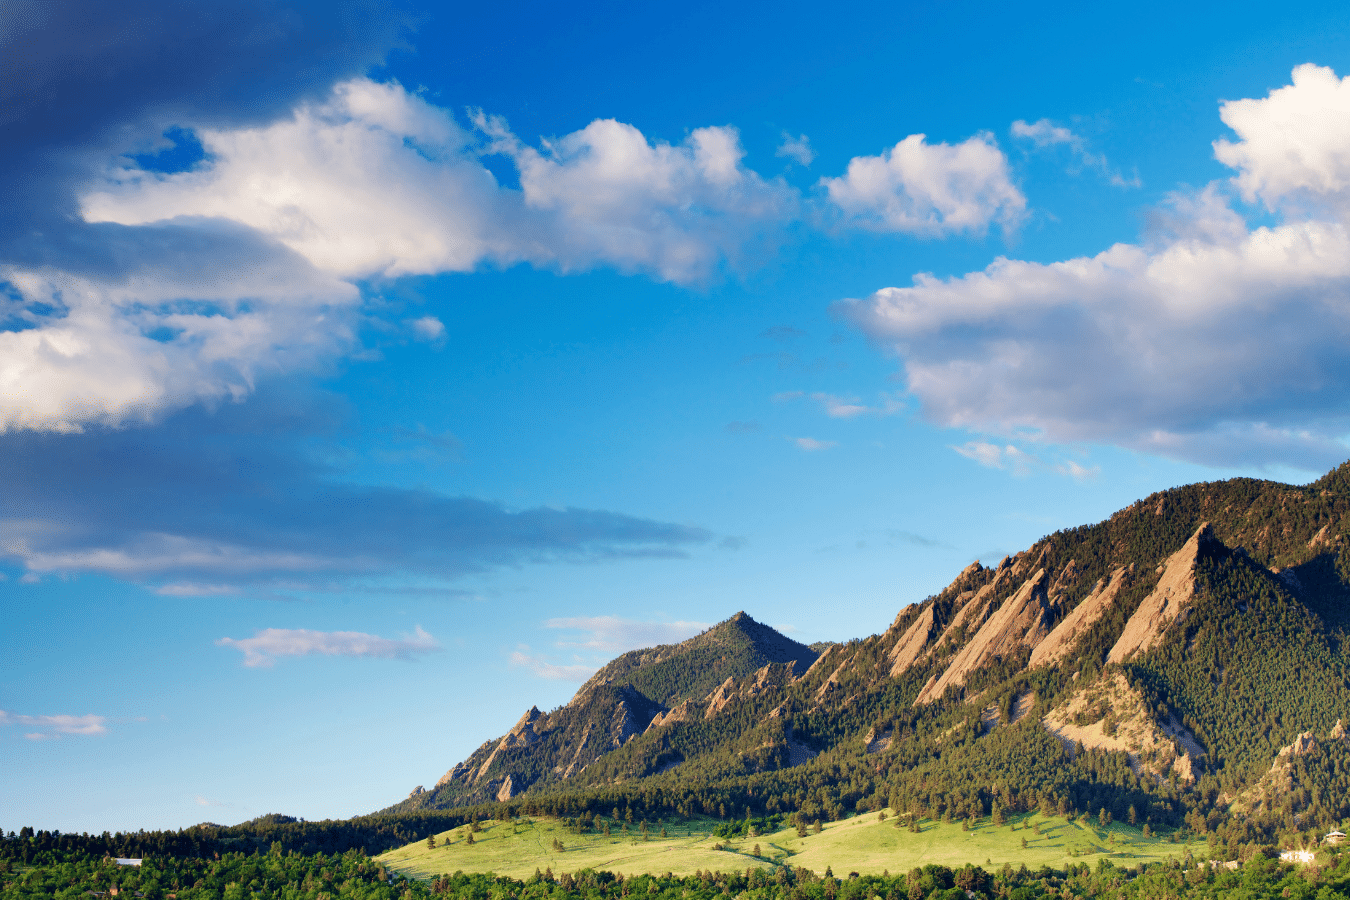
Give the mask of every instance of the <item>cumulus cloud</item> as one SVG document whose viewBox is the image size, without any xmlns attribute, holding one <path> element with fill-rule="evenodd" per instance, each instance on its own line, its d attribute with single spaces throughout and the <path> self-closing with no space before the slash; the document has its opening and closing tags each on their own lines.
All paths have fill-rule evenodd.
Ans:
<svg viewBox="0 0 1350 900">
<path fill-rule="evenodd" d="M 1141 183 L 1137 174 L 1127 178 L 1110 166 L 1104 154 L 1094 153 L 1089 149 L 1086 139 L 1066 127 L 1058 125 L 1047 119 L 1041 119 L 1034 123 L 1018 120 L 1012 123 L 1011 132 L 1014 137 L 1031 141 L 1036 148 L 1066 146 L 1072 154 L 1076 166 L 1097 170 L 1113 185 L 1119 187 L 1139 187 Z"/>
<path fill-rule="evenodd" d="M 995 221 L 1007 230 L 1016 226 L 1023 216 L 1027 200 L 1012 182 L 1007 159 L 990 134 L 984 132 L 954 146 L 946 143 L 929 144 L 923 134 L 911 135 L 878 156 L 852 158 L 843 177 L 821 179 L 821 186 L 848 224 L 879 231 L 900 232 L 926 237 L 940 237 L 958 233 L 982 234 Z"/>
<path fill-rule="evenodd" d="M 646 270 L 665 280 L 685 283 L 705 278 L 720 259 L 738 261 L 748 246 L 796 215 L 798 195 L 782 181 L 767 181 L 741 164 L 744 153 L 736 129 L 729 126 L 696 128 L 680 145 L 649 141 L 636 127 L 613 120 L 596 120 L 581 130 L 534 148 L 516 138 L 501 119 L 479 115 L 475 122 L 493 139 L 490 150 L 511 157 L 518 170 L 524 205 L 541 229 L 535 249 L 568 271 L 606 263 L 624 270 Z"/>
<path fill-rule="evenodd" d="M 1280 223 L 1251 228 L 1225 200 L 1222 183 L 1173 201 L 1146 243 L 1114 245 L 1098 254 L 1048 264 L 999 258 L 983 271 L 950 278 L 916 275 L 911 286 L 886 288 L 840 309 L 871 337 L 900 355 L 908 384 L 928 419 L 940 425 L 1051 442 L 1098 442 L 1215 465 L 1283 464 L 1318 472 L 1346 458 L 1350 413 L 1350 235 L 1340 213 L 1350 168 L 1341 135 L 1350 133 L 1350 88 L 1327 70 L 1304 66 L 1294 71 L 1294 83 L 1263 99 L 1230 102 L 1221 109 L 1240 140 L 1215 144 L 1219 159 L 1238 168 L 1231 186 L 1284 212 Z M 970 446 L 968 455 L 981 461 L 997 459 L 992 450 Z"/>
<path fill-rule="evenodd" d="M 82 212 L 87 221 L 139 225 L 190 216 L 219 218 L 241 223 L 282 243 L 320 269 L 345 278 L 468 271 L 486 258 L 508 263 L 523 258 L 510 231 L 512 217 L 507 198 L 471 150 L 473 138 L 448 113 L 398 86 L 359 78 L 340 83 L 323 103 L 303 103 L 288 117 L 253 128 L 201 128 L 196 132 L 212 164 L 185 172 L 167 174 L 143 171 L 129 161 L 82 194 Z"/>
<path fill-rule="evenodd" d="M 527 264 L 568 272 L 606 266 L 681 284 L 704 282 L 724 267 L 743 268 L 776 245 L 809 204 L 781 178 L 764 178 L 746 166 L 738 133 L 731 125 L 695 128 L 679 144 L 650 139 L 629 123 L 601 119 L 569 134 L 528 144 L 501 120 L 479 112 L 465 122 L 402 86 L 349 75 L 396 45 L 404 23 L 393 15 L 362 44 L 347 33 L 258 35 L 251 49 L 206 38 L 222 25 L 217 15 L 177 13 L 175 22 L 201 42 L 200 70 L 174 49 L 177 79 L 145 71 L 146 47 L 130 26 L 90 58 L 96 77 L 71 79 L 72 35 L 113 25 L 93 4 L 74 3 L 65 15 L 34 7 L 35 34 L 16 27 L 0 35 L 21 63 L 5 89 L 21 83 L 71 104 L 33 104 L 17 94 L 6 111 L 24 140 L 0 150 L 0 170 L 23 174 L 0 228 L 0 432 L 145 424 L 190 404 L 242 399 L 271 374 L 319 370 L 356 346 L 355 329 L 376 310 L 362 308 L 361 281 Z M 881 156 L 854 159 L 844 177 L 823 180 L 829 204 L 851 225 L 932 237 L 1014 225 L 1025 205 L 991 136 L 932 146 L 915 134 Z M 158 164 L 166 132 L 201 146 L 201 159 L 183 168 Z M 276 87 L 285 52 L 324 57 L 286 91 Z M 143 3 L 131 3 L 123 19 L 175 49 Z M 445 324 L 430 315 L 404 323 L 414 338 L 437 343 Z M 269 0 L 226 5 L 238 22 L 268 21 Z M 504 155 L 517 169 L 518 185 L 500 185 L 483 161 L 491 155 Z M 259 52 L 258 83 L 278 88 L 262 99 L 238 61 Z M 804 135 L 785 141 L 780 152 L 806 165 L 813 156 Z M 191 100 L 174 97 L 176 83 L 202 92 Z M 89 121 L 78 127 L 64 123 L 73 108 Z M 140 101 L 109 94 L 113 84 Z"/>
<path fill-rule="evenodd" d="M 546 621 L 545 628 L 582 632 L 578 640 L 560 640 L 557 646 L 578 647 L 614 653 L 663 644 L 677 643 L 692 637 L 708 629 L 711 624 L 693 621 L 659 622 L 638 621 L 609 616 L 557 618 Z"/>
<path fill-rule="evenodd" d="M 99 233 L 104 247 L 127 257 L 121 269 L 81 273 L 54 267 L 28 268 L 0 265 L 0 281 L 10 285 L 9 295 L 0 294 L 0 318 L 15 325 L 0 332 L 0 433 L 19 430 L 78 432 L 90 426 L 156 422 L 168 411 L 202 401 L 231 401 L 249 395 L 260 376 L 313 367 L 353 341 L 352 318 L 359 297 L 356 287 L 317 270 L 285 249 L 233 225 L 212 221 L 189 228 L 175 225 L 137 229 L 106 226 Z"/>
<path fill-rule="evenodd" d="M 1350 78 L 1340 80 L 1332 69 L 1305 63 L 1292 70 L 1292 84 L 1272 91 L 1266 98 L 1229 101 L 1220 106 L 1220 117 L 1238 136 L 1236 143 L 1223 138 L 1214 143 L 1215 157 L 1241 173 L 1232 180 L 1247 202 L 1260 200 L 1271 210 L 1290 208 L 1292 212 L 1330 213 L 1343 222 L 1350 211 Z"/>
<path fill-rule="evenodd" d="M 219 646 L 231 647 L 244 653 L 243 666 L 254 668 L 271 668 L 278 657 L 293 657 L 317 655 L 409 660 L 415 655 L 441 650 L 440 644 L 418 625 L 413 632 L 398 639 L 390 639 L 360 632 L 333 631 L 327 632 L 302 629 L 282 629 L 270 628 L 257 631 L 253 637 L 241 639 L 221 638 L 215 643 Z"/>
<path fill-rule="evenodd" d="M 782 134 L 782 140 L 776 151 L 775 156 L 791 159 L 804 167 L 810 166 L 815 157 L 815 152 L 811 147 L 808 137 L 804 134 L 794 138 L 785 130 Z"/>
<path fill-rule="evenodd" d="M 0 727 L 13 725 L 38 729 L 23 735 L 30 740 L 40 740 L 57 739 L 68 735 L 85 736 L 95 736 L 107 734 L 106 717 L 90 714 L 78 716 L 65 714 L 31 716 L 0 710 Z"/>
</svg>

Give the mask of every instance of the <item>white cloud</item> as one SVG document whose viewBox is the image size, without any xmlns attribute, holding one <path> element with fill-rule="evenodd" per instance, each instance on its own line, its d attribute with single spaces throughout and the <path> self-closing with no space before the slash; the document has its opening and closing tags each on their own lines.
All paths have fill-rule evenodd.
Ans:
<svg viewBox="0 0 1350 900">
<path fill-rule="evenodd" d="M 209 584 L 185 582 L 178 582 L 164 585 L 156 589 L 155 593 L 162 596 L 189 597 L 233 596 L 241 592 L 239 587 L 225 584 Z"/>
<path fill-rule="evenodd" d="M 1025 211 L 1026 199 L 1012 182 L 1007 160 L 989 133 L 982 133 L 957 144 L 927 144 L 925 134 L 911 135 L 878 156 L 852 158 L 843 177 L 820 180 L 830 200 L 843 213 L 846 222 L 863 228 L 937 237 L 963 232 L 981 234 L 996 221 L 1006 230 L 1016 226 Z"/>
<path fill-rule="evenodd" d="M 194 798 L 195 804 L 202 807 L 227 807 L 231 805 L 219 800 L 209 799 L 197 794 Z"/>
<path fill-rule="evenodd" d="M 510 663 L 514 666 L 528 669 L 538 676 L 547 679 L 574 682 L 583 682 L 598 670 L 599 665 L 581 663 L 565 664 L 556 664 L 541 656 L 532 653 L 526 644 L 521 646 L 510 654 Z"/>
<path fill-rule="evenodd" d="M 1265 98 L 1230 101 L 1220 105 L 1220 118 L 1239 136 L 1237 143 L 1222 139 L 1214 143 L 1215 156 L 1225 164 L 1240 171 L 1233 181 L 1247 201 L 1261 200 L 1271 211 L 1291 204 L 1332 211 L 1341 220 L 1350 212 L 1350 78 L 1338 79 L 1332 69 L 1304 63 L 1293 70 L 1291 85 L 1274 90 Z"/>
<path fill-rule="evenodd" d="M 681 642 L 708 629 L 711 624 L 693 621 L 659 622 L 637 621 L 608 616 L 549 619 L 544 626 L 548 628 L 583 632 L 584 636 L 578 641 L 559 641 L 558 646 L 582 647 L 599 651 L 618 653 L 634 649 Z"/>
<path fill-rule="evenodd" d="M 1037 471 L 1049 471 L 1081 481 L 1094 479 L 1100 472 L 1099 467 L 1086 467 L 1072 460 L 1052 464 L 1047 462 L 1040 456 L 1021 449 L 1011 444 L 1001 445 L 985 441 L 976 440 L 951 448 L 959 454 L 976 462 L 985 467 L 1012 473 L 1015 477 L 1025 477 Z"/>
<path fill-rule="evenodd" d="M 540 221 L 546 246 L 537 249 L 566 270 L 588 268 L 604 262 L 624 270 L 646 270 L 669 282 L 693 282 L 709 276 L 720 258 L 738 262 L 746 247 L 797 215 L 798 194 L 781 181 L 766 181 L 742 165 L 743 152 L 737 131 L 732 126 L 695 128 L 681 145 L 649 142 L 636 127 L 613 120 L 596 120 L 583 129 L 542 145 L 542 151 L 523 143 L 498 119 L 479 115 L 478 126 L 493 137 L 492 150 L 511 157 L 518 169 L 525 208 Z"/>
<path fill-rule="evenodd" d="M 16 725 L 38 729 L 37 731 L 26 733 L 25 738 L 32 740 L 57 739 L 66 735 L 93 736 L 107 734 L 106 717 L 90 714 L 76 716 L 67 714 L 30 716 L 0 710 L 0 726 Z"/>
<path fill-rule="evenodd" d="M 1069 129 L 1062 126 L 1058 126 L 1047 119 L 1042 119 L 1031 125 L 1023 120 L 1014 121 L 1011 127 L 1011 133 L 1016 137 L 1032 140 L 1038 147 L 1042 147 L 1060 144 L 1081 145 L 1082 140 Z"/>
<path fill-rule="evenodd" d="M 1030 124 L 1023 120 L 1014 121 L 1010 129 L 1014 137 L 1029 140 L 1038 148 L 1066 145 L 1071 151 L 1077 165 L 1097 170 L 1113 185 L 1119 187 L 1140 187 L 1141 182 L 1137 174 L 1127 179 L 1119 172 L 1111 168 L 1105 156 L 1089 150 L 1086 139 L 1067 128 L 1056 124 L 1046 118 Z"/>
<path fill-rule="evenodd" d="M 244 665 L 248 667 L 272 667 L 277 657 L 320 655 L 394 659 L 411 659 L 414 654 L 437 651 L 442 648 L 419 624 L 412 633 L 396 640 L 359 632 L 326 632 L 303 629 L 261 629 L 253 637 L 243 639 L 221 638 L 215 644 L 240 650 L 244 655 Z"/>
<path fill-rule="evenodd" d="M 813 392 L 808 395 L 802 390 L 776 393 L 771 399 L 776 402 L 783 402 L 807 398 L 819 404 L 827 415 L 832 418 L 850 419 L 866 415 L 892 415 L 905 409 L 903 402 L 896 397 L 883 393 L 878 406 L 869 406 L 861 403 L 860 399 L 852 396 L 844 397 L 823 392 Z"/>
<path fill-rule="evenodd" d="M 800 449 L 806 452 L 814 452 L 832 448 L 838 446 L 836 441 L 820 440 L 808 437 L 787 438 Z"/>
<path fill-rule="evenodd" d="M 7 311 L 30 327 L 0 333 L 0 433 L 17 430 L 80 432 L 88 424 L 117 425 L 152 421 L 167 411 L 201 401 L 237 400 L 250 393 L 259 375 L 310 366 L 351 342 L 350 315 L 358 296 L 355 287 L 317 271 L 288 254 L 224 232 L 217 243 L 199 238 L 197 246 L 182 246 L 181 235 L 147 243 L 139 251 L 158 256 L 122 274 L 81 276 L 53 269 L 0 268 L 0 282 L 7 281 L 16 292 Z"/>
<path fill-rule="evenodd" d="M 782 140 L 776 151 L 775 156 L 788 158 L 805 167 L 810 166 L 815 157 L 815 152 L 811 147 L 808 137 L 804 134 L 794 138 L 785 130 L 782 134 Z"/>
<path fill-rule="evenodd" d="M 425 316 L 408 322 L 416 338 L 421 341 L 434 343 L 444 338 L 445 332 L 445 326 L 438 318 L 431 316 Z"/>
<path fill-rule="evenodd" d="M 1157 217 L 1162 226 L 1143 245 L 1118 244 L 1094 256 L 1048 264 L 999 258 L 983 271 L 951 278 L 916 275 L 911 286 L 887 288 L 841 307 L 865 332 L 900 355 L 909 386 L 929 420 L 944 426 L 1050 442 L 1100 442 L 1214 465 L 1283 464 L 1317 472 L 1345 458 L 1350 427 L 1350 234 L 1344 221 L 1309 211 L 1341 210 L 1350 173 L 1343 135 L 1350 133 L 1346 86 L 1325 69 L 1299 67 L 1293 86 L 1274 91 L 1267 100 L 1224 104 L 1224 115 L 1242 140 L 1215 145 L 1221 159 L 1240 168 L 1235 187 L 1286 211 L 1284 222 L 1251 229 L 1224 201 L 1220 185 L 1175 201 Z M 994 458 L 989 451 L 971 447 L 974 458 Z"/>
<path fill-rule="evenodd" d="M 855 157 L 844 176 L 820 182 L 829 199 L 807 204 L 782 178 L 766 179 L 745 166 L 738 131 L 730 126 L 696 128 L 678 145 L 650 139 L 630 124 L 601 119 L 562 137 L 526 144 L 499 119 L 477 113 L 471 127 L 399 85 L 358 78 L 339 83 L 321 100 L 301 103 L 286 117 L 252 127 L 177 123 L 195 133 L 207 155 L 202 165 L 172 174 L 143 170 L 128 156 L 75 186 L 82 215 L 80 240 L 100 246 L 109 271 L 91 272 L 87 261 L 0 267 L 0 318 L 21 321 L 25 329 L 0 332 L 0 430 L 78 431 L 90 425 L 118 426 L 151 422 L 187 405 L 242 400 L 268 375 L 321 368 L 354 346 L 362 299 L 354 281 L 527 263 L 567 272 L 607 266 L 681 284 L 704 282 L 723 267 L 742 268 L 773 248 L 804 208 L 828 203 L 847 225 L 930 237 L 984 232 L 992 222 L 1011 229 L 1021 217 L 1026 201 L 1010 180 L 1006 159 L 987 133 L 955 145 L 929 143 L 915 134 L 878 157 Z M 482 160 L 504 154 L 518 170 L 519 188 L 499 184 Z M 415 337 L 435 343 L 444 337 L 444 324 L 431 315 L 405 323 Z M 812 157 L 808 140 L 786 139 L 779 152 L 806 165 Z"/>
<path fill-rule="evenodd" d="M 337 85 L 327 103 L 300 106 L 291 117 L 258 128 L 197 130 L 201 143 L 214 162 L 208 168 L 167 175 L 128 169 L 110 173 L 108 185 L 85 193 L 82 202 L 85 220 L 137 225 L 187 216 L 217 217 L 244 224 L 283 243 L 321 269 L 345 278 L 469 271 L 486 257 L 510 262 L 521 258 L 506 226 L 509 220 L 497 183 L 472 154 L 472 139 L 447 113 L 396 85 L 356 79 Z"/>
</svg>

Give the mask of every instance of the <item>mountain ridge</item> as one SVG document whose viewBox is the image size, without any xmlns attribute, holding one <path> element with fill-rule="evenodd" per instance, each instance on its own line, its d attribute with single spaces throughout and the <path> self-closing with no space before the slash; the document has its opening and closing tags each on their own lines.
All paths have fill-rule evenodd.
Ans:
<svg viewBox="0 0 1350 900">
<path fill-rule="evenodd" d="M 1320 790 L 1276 805 L 1218 803 L 1252 788 L 1269 770 L 1278 751 L 1306 731 L 1325 735 L 1341 717 L 1350 718 L 1350 661 L 1345 652 L 1350 615 L 1350 463 L 1305 487 L 1244 478 L 1187 485 L 1152 494 L 1095 523 L 1057 531 L 990 567 L 972 562 L 940 593 L 900 609 L 884 633 L 806 649 L 740 613 L 688 642 L 626 653 L 597 672 L 563 710 L 590 722 L 592 743 L 550 719 L 549 739 L 538 731 L 487 743 L 470 758 L 476 780 L 548 756 L 552 774 L 512 780 L 510 788 L 421 794 L 393 809 L 433 809 L 493 800 L 543 808 L 633 804 L 652 809 L 786 813 L 818 819 L 887 806 L 916 814 L 987 815 L 995 807 L 1103 811 L 1191 829 L 1278 829 L 1350 815 L 1350 774 L 1311 772 Z M 754 661 L 714 664 L 736 647 L 753 646 L 756 634 L 764 647 Z M 1299 758 L 1300 773 L 1328 758 L 1328 751 Z M 548 740 L 571 747 L 574 758 L 563 765 Z M 621 706 L 629 725 L 613 724 Z"/>
</svg>

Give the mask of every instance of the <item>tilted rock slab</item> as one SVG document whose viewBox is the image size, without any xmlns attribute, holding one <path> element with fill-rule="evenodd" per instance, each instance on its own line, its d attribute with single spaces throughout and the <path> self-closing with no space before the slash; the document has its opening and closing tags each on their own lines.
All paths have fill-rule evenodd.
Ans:
<svg viewBox="0 0 1350 900">
<path fill-rule="evenodd" d="M 1033 651 L 1029 661 L 1028 668 L 1056 665 L 1073 650 L 1079 639 L 1086 635 L 1091 629 L 1112 607 L 1121 589 L 1130 579 L 1133 569 L 1133 565 L 1118 568 L 1107 578 L 1100 579 L 1094 587 L 1091 593 L 1076 606 Z"/>
<path fill-rule="evenodd" d="M 963 685 L 971 672 L 999 657 L 1024 647 L 1034 647 L 1050 633 L 1050 623 L 1054 614 L 1054 607 L 1047 595 L 1047 577 L 1043 567 L 1023 584 L 985 623 L 959 652 L 941 676 L 925 686 L 916 700 L 915 706 L 939 699 L 950 685 Z"/>
<path fill-rule="evenodd" d="M 1184 621 L 1196 596 L 1195 566 L 1198 556 L 1207 549 L 1223 546 L 1213 535 L 1210 524 L 1206 522 L 1200 526 L 1186 544 L 1165 561 L 1163 573 L 1155 589 L 1145 598 L 1126 624 L 1124 631 L 1108 655 L 1108 663 L 1120 663 L 1154 647 L 1171 624 L 1179 619 Z"/>
</svg>

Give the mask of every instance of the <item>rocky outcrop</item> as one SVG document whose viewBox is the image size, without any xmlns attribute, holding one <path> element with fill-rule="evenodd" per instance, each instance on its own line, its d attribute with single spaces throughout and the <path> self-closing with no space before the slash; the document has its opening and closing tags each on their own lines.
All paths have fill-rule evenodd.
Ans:
<svg viewBox="0 0 1350 900">
<path fill-rule="evenodd" d="M 1256 784 L 1239 794 L 1230 805 L 1230 811 L 1255 814 L 1276 809 L 1293 797 L 1298 797 L 1300 785 L 1295 777 L 1295 758 L 1317 752 L 1322 744 L 1311 729 L 1297 735 L 1292 743 L 1282 748 L 1277 754 L 1270 768 Z M 1324 741 L 1329 742 L 1346 742 L 1346 731 L 1340 719 Z"/>
<path fill-rule="evenodd" d="M 1165 563 L 1161 577 L 1157 585 L 1127 622 L 1124 631 L 1108 655 L 1108 662 L 1120 663 L 1154 647 L 1172 623 L 1187 618 L 1196 594 L 1195 569 L 1197 558 L 1203 553 L 1223 546 L 1213 535 L 1209 523 L 1203 523 L 1182 548 L 1174 553 Z"/>
<path fill-rule="evenodd" d="M 694 709 L 694 704 L 692 700 L 686 700 L 674 708 L 663 714 L 659 713 L 654 717 L 648 727 L 648 731 L 661 727 L 692 720 L 695 714 Z"/>
<path fill-rule="evenodd" d="M 1128 583 L 1133 571 L 1133 565 L 1118 568 L 1107 577 L 1098 581 L 1090 594 L 1079 603 L 1033 650 L 1028 667 L 1033 668 L 1057 665 L 1112 607 L 1122 587 Z M 1062 575 L 1057 584 L 1062 584 L 1065 580 Z"/>
<path fill-rule="evenodd" d="M 733 678 L 729 677 L 706 698 L 707 708 L 704 718 L 709 720 L 727 706 L 736 695 L 735 687 Z"/>
<path fill-rule="evenodd" d="M 493 751 L 483 763 L 474 776 L 475 780 L 481 779 L 501 752 L 518 747 L 529 747 L 540 739 L 535 727 L 544 716 L 537 707 L 532 706 L 522 717 L 506 736 L 504 736 Z"/>
<path fill-rule="evenodd" d="M 927 684 L 916 699 L 915 706 L 928 703 L 940 698 L 949 686 L 964 685 L 971 672 L 1001 656 L 1005 656 L 1023 648 L 1035 646 L 1049 634 L 1054 609 L 1047 595 L 1047 580 L 1045 570 L 1040 568 L 994 613 L 956 655 L 941 676 Z"/>
<path fill-rule="evenodd" d="M 1174 771 L 1182 782 L 1192 783 L 1198 775 L 1204 750 L 1190 733 L 1173 720 L 1160 725 L 1152 715 L 1147 702 L 1118 670 L 1073 693 L 1041 720 L 1045 728 L 1071 750 L 1081 744 L 1084 748 L 1126 753 L 1135 775 L 1149 774 L 1161 781 Z"/>
<path fill-rule="evenodd" d="M 891 677 L 897 677 L 914 665 L 925 651 L 931 646 L 935 627 L 935 609 L 930 605 L 924 609 L 893 646 L 888 656 L 892 664 L 889 673 Z"/>
<path fill-rule="evenodd" d="M 873 754 L 881 752 L 889 748 L 893 741 L 894 735 L 894 729 L 890 726 L 883 730 L 873 727 L 864 738 L 866 753 Z"/>
<path fill-rule="evenodd" d="M 507 775 L 494 795 L 498 802 L 503 802 L 517 796 L 525 790 L 525 786 L 515 775 Z"/>
</svg>

